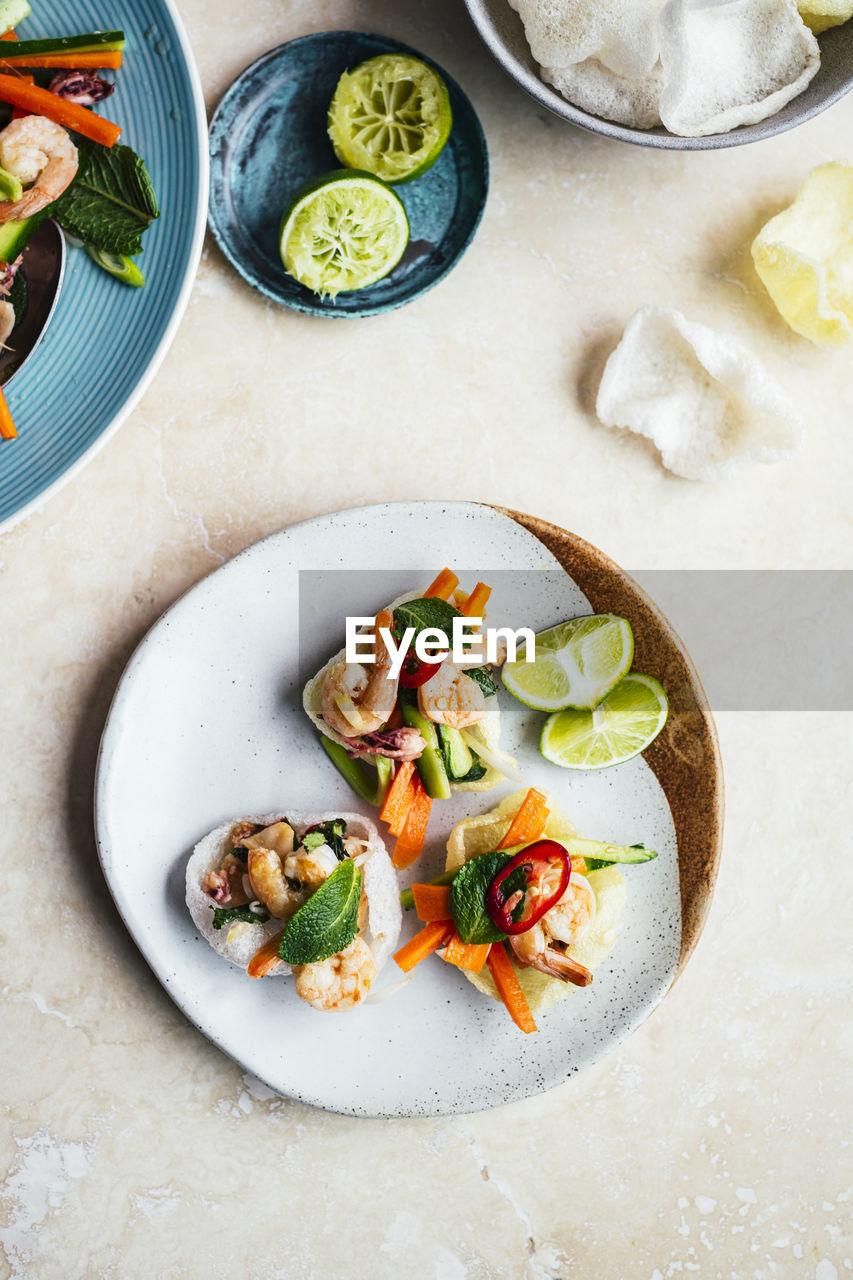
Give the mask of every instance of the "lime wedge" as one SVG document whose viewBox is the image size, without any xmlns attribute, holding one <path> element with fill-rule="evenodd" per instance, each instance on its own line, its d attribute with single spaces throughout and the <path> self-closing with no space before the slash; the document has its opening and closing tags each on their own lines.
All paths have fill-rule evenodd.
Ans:
<svg viewBox="0 0 853 1280">
<path fill-rule="evenodd" d="M 330 172 L 306 184 L 297 194 L 283 217 L 280 235 L 280 253 L 286 271 L 302 284 L 322 296 L 335 297 L 338 293 L 358 290 L 376 282 L 388 274 L 399 261 L 408 243 L 409 225 L 403 204 L 391 188 L 371 174 L 347 169 Z"/>
<path fill-rule="evenodd" d="M 502 679 L 507 690 L 526 705 L 537 710 L 554 711 L 569 707 L 588 709 L 598 705 L 630 669 L 634 648 L 631 627 L 625 619 L 611 614 L 601 614 L 572 619 L 536 635 L 535 662 L 520 661 L 503 664 Z"/>
<path fill-rule="evenodd" d="M 630 672 L 595 710 L 564 709 L 549 716 L 545 722 L 540 738 L 540 751 L 545 758 L 564 768 L 587 770 L 601 769 L 630 759 L 645 749 L 658 735 L 666 722 L 668 711 L 667 696 L 657 680 L 637 672 Z"/>
<path fill-rule="evenodd" d="M 434 165 L 446 142 L 453 124 L 447 86 L 436 70 L 419 59 L 405 55 L 389 53 L 372 58 L 341 76 L 328 112 L 328 132 L 339 161 L 346 166 L 371 172 L 389 183 L 409 182 Z"/>
</svg>

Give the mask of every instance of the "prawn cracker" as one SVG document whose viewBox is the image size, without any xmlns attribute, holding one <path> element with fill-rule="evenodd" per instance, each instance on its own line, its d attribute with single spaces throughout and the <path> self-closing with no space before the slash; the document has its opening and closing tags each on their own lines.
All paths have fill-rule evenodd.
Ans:
<svg viewBox="0 0 853 1280">
<path fill-rule="evenodd" d="M 773 218 L 762 228 L 751 247 L 756 270 L 783 318 L 797 332 L 816 343 L 833 346 L 844 344 L 853 336 L 853 164 L 829 163 L 812 170 L 791 206 Z"/>
<path fill-rule="evenodd" d="M 734 473 L 749 463 L 771 463 L 793 456 L 802 445 L 802 426 L 787 394 L 750 351 L 732 336 L 688 320 L 676 310 L 647 306 L 635 313 L 605 367 L 596 402 L 597 416 L 605 426 L 623 427 L 651 440 L 659 449 L 664 467 L 687 479 L 713 480 Z"/>
<path fill-rule="evenodd" d="M 774 114 L 805 89 L 820 67 L 820 51 L 817 41 L 800 16 L 793 0 L 669 0 L 660 18 L 661 56 L 664 83 L 661 98 L 661 122 L 676 135 L 695 137 L 727 132 L 741 125 L 754 124 Z"/>
</svg>

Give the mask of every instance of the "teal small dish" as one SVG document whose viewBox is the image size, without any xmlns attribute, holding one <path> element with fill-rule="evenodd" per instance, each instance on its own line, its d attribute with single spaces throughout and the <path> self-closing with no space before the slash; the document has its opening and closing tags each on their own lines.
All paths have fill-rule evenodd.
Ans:
<svg viewBox="0 0 853 1280">
<path fill-rule="evenodd" d="M 378 315 L 409 303 L 437 284 L 453 267 L 472 240 L 483 214 L 488 188 L 488 155 L 484 134 L 474 108 L 458 84 L 430 58 L 390 38 L 354 31 L 332 31 L 304 36 L 277 47 L 251 64 L 230 86 L 214 114 L 210 128 L 211 175 L 209 224 L 223 253 L 249 284 L 273 301 L 310 315 L 338 318 Z M 286 274 L 278 251 L 281 217 L 296 192 L 307 180 L 340 167 L 326 131 L 327 111 L 341 73 L 382 52 L 400 52 L 416 56 L 436 67 L 447 85 L 454 121 L 449 139 L 436 164 L 421 177 L 394 188 L 404 203 L 410 224 L 410 242 L 400 262 L 386 278 L 362 290 L 323 300 Z"/>
</svg>

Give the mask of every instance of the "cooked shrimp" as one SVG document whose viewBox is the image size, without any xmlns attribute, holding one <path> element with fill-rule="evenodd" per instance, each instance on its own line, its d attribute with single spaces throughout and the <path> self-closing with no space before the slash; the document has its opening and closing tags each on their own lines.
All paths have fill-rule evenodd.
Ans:
<svg viewBox="0 0 853 1280">
<path fill-rule="evenodd" d="M 386 645 L 379 640 L 379 628 L 392 629 L 393 619 L 391 611 L 383 610 L 376 616 L 376 661 L 368 667 L 358 663 L 338 662 L 328 673 L 324 682 L 322 696 L 322 713 L 325 720 L 335 731 L 347 738 L 373 733 L 380 729 L 391 716 L 396 702 L 398 681 L 390 676 L 391 656 Z"/>
<path fill-rule="evenodd" d="M 344 950 L 322 961 L 294 967 L 297 994 L 314 1008 L 321 1011 L 339 1011 L 353 1008 L 363 1000 L 377 974 L 377 969 L 370 948 L 358 934 Z"/>
<path fill-rule="evenodd" d="M 525 966 L 535 968 L 551 976 L 583 986 L 587 985 L 593 980 L 590 971 L 566 954 L 566 948 L 586 933 L 594 920 L 596 909 L 595 893 L 585 877 L 573 872 L 568 887 L 559 901 L 535 924 L 523 933 L 510 936 L 509 941 L 516 958 Z M 547 892 L 547 886 L 543 886 L 543 892 Z"/>
<path fill-rule="evenodd" d="M 418 689 L 418 702 L 421 713 L 432 721 L 457 729 L 477 723 L 485 715 L 485 696 L 479 684 L 452 662 L 444 661 L 436 674 Z"/>
<path fill-rule="evenodd" d="M 248 836 L 241 841 L 242 845 L 248 849 L 264 849 L 271 850 L 284 858 L 293 851 L 295 843 L 293 830 L 288 823 L 282 820 L 258 831 L 254 834 Z"/>
<path fill-rule="evenodd" d="M 251 849 L 248 856 L 248 875 L 253 892 L 275 918 L 289 919 L 304 902 L 306 895 L 300 890 L 292 888 L 287 881 L 279 854 L 269 848 Z"/>
<path fill-rule="evenodd" d="M 16 177 L 28 188 L 19 201 L 0 201 L 0 222 L 15 221 L 34 215 L 58 198 L 70 184 L 76 175 L 78 166 L 78 152 L 68 133 L 64 128 L 41 116 L 29 115 L 13 121 L 0 133 L 0 165 Z"/>
<path fill-rule="evenodd" d="M 289 879 L 297 880 L 306 888 L 315 889 L 338 867 L 338 859 L 330 847 L 325 843 L 309 851 L 304 849 L 288 856 L 284 861 L 284 874 Z"/>
</svg>

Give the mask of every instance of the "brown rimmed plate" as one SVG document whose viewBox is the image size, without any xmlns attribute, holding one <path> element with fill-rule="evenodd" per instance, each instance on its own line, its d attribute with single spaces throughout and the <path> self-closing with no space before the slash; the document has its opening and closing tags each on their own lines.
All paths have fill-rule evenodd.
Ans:
<svg viewBox="0 0 853 1280">
<path fill-rule="evenodd" d="M 481 1110 L 542 1092 L 597 1061 L 637 1027 L 666 994 L 696 943 L 708 909 L 721 847 L 722 773 L 712 718 L 689 657 L 658 610 L 612 561 L 578 537 L 531 517 L 475 503 L 414 503 L 375 506 L 318 517 L 267 537 L 197 584 L 160 619 L 136 651 L 119 685 L 104 733 L 96 783 L 96 827 L 103 872 L 130 932 L 170 996 L 206 1036 L 275 1091 L 327 1109 L 354 1115 L 433 1115 Z M 542 1014 L 536 1035 L 522 1036 L 499 1005 L 476 992 L 459 972 L 433 958 L 423 964 L 403 992 L 345 1016 L 321 1016 L 303 1004 L 285 982 L 254 982 L 219 958 L 196 932 L 183 901 L 186 858 L 199 837 L 235 815 L 291 808 L 328 811 L 362 807 L 324 755 L 301 705 L 301 681 L 340 647 L 345 615 L 372 613 L 406 590 L 423 588 L 442 565 L 451 564 L 466 585 L 482 578 L 495 586 L 488 617 L 493 625 L 530 625 L 535 630 L 592 609 L 623 613 L 635 628 L 636 666 L 662 680 L 671 700 L 670 724 L 646 756 L 591 775 L 560 769 L 542 760 L 536 747 L 541 716 L 501 693 L 502 743 L 515 754 L 527 782 L 548 790 L 585 834 L 623 844 L 641 842 L 659 851 L 656 861 L 626 869 L 627 901 L 617 942 L 589 987 Z M 518 786 L 510 782 L 485 795 L 460 795 L 433 807 L 429 847 L 416 873 L 422 879 L 444 868 L 444 840 L 459 818 L 482 812 Z M 391 963 L 380 976 L 378 989 L 399 979 Z M 406 920 L 404 938 L 417 924 Z"/>
</svg>

